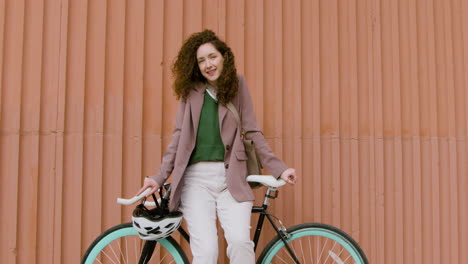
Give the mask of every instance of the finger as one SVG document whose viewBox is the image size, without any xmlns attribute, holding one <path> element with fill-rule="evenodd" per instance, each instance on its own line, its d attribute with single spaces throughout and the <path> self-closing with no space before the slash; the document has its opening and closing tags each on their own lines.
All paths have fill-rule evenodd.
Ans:
<svg viewBox="0 0 468 264">
<path fill-rule="evenodd" d="M 152 195 L 153 193 L 157 191 L 157 187 L 149 186 L 153 188 L 146 194 L 146 197 L 148 197 Z"/>
<path fill-rule="evenodd" d="M 144 185 L 141 189 L 139 189 L 135 196 L 138 196 L 139 195 L 144 191 L 145 187 Z"/>
<path fill-rule="evenodd" d="M 289 175 L 289 181 L 291 184 L 295 184 L 296 180 L 296 179 L 295 175 Z"/>
<path fill-rule="evenodd" d="M 151 186 L 150 185 L 146 183 L 146 184 L 143 185 L 143 186 L 138 192 L 136 196 L 140 195 L 140 194 L 150 187 L 153 187 Z"/>
</svg>

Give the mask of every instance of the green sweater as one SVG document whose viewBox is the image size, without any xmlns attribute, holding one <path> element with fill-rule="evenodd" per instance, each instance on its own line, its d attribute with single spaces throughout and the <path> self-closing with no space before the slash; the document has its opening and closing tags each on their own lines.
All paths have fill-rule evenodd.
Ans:
<svg viewBox="0 0 468 264">
<path fill-rule="evenodd" d="M 205 91 L 204 100 L 201 112 L 197 134 L 195 147 L 191 155 L 189 162 L 191 164 L 201 161 L 224 161 L 224 156 L 225 152 L 224 147 L 220 133 L 219 119 L 218 114 L 218 103 Z"/>
</svg>

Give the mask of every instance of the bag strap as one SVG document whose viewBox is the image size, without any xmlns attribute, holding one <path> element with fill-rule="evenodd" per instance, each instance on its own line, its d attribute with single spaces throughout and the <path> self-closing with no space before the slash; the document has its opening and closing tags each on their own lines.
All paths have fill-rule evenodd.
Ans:
<svg viewBox="0 0 468 264">
<path fill-rule="evenodd" d="M 232 103 L 233 102 L 229 102 L 226 106 L 233 114 L 238 124 L 238 125 L 241 129 L 241 137 L 244 138 L 245 138 L 245 132 L 243 128 L 242 127 L 241 117 L 240 117 L 239 113 L 236 108 Z"/>
<path fill-rule="evenodd" d="M 259 132 L 263 134 L 263 132 L 259 130 L 257 130 L 245 131 L 243 127 L 242 126 L 241 118 L 239 114 L 239 113 L 236 108 L 232 103 L 233 102 L 229 102 L 226 106 L 233 114 L 238 124 L 241 129 L 241 137 L 243 138 L 247 138 L 244 136 L 248 133 L 253 132 Z"/>
<path fill-rule="evenodd" d="M 233 106 L 232 102 L 229 102 L 226 106 L 234 115 L 235 118 L 239 126 L 243 126 L 241 124 L 241 120 L 238 112 L 234 105 Z"/>
</svg>

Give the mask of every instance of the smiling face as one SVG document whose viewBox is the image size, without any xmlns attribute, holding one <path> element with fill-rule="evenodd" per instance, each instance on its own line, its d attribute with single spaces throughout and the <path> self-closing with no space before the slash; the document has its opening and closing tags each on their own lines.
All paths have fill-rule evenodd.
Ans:
<svg viewBox="0 0 468 264">
<path fill-rule="evenodd" d="M 209 43 L 206 43 L 201 45 L 198 49 L 196 54 L 197 58 L 198 65 L 201 73 L 211 84 L 216 85 L 216 80 L 221 76 L 223 69 L 224 59 L 221 53 L 215 48 L 213 44 Z"/>
</svg>

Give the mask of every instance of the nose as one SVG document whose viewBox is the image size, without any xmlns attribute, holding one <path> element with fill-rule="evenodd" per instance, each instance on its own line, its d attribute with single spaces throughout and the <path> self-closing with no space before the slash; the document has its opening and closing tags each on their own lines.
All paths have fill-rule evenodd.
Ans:
<svg viewBox="0 0 468 264">
<path fill-rule="evenodd" d="M 208 68 L 212 66 L 213 64 L 210 60 L 206 60 L 205 63 L 205 68 Z"/>
</svg>

